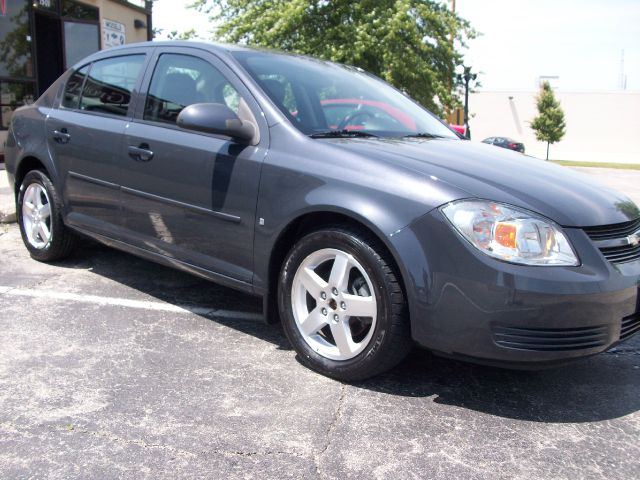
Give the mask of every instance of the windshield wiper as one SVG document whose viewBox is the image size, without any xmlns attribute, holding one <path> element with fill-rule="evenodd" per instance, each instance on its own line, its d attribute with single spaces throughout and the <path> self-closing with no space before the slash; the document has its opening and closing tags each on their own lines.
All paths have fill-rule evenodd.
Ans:
<svg viewBox="0 0 640 480">
<path fill-rule="evenodd" d="M 379 137 L 376 135 L 368 132 L 357 130 L 350 130 L 345 129 L 341 130 L 331 130 L 313 133 L 308 136 L 311 138 L 338 138 L 361 137 L 363 138 L 368 137 Z"/>
<path fill-rule="evenodd" d="M 421 133 L 416 133 L 405 135 L 401 138 L 434 138 L 432 139 L 439 138 L 448 138 L 446 137 L 441 135 L 433 134 L 426 132 L 419 132 Z"/>
</svg>

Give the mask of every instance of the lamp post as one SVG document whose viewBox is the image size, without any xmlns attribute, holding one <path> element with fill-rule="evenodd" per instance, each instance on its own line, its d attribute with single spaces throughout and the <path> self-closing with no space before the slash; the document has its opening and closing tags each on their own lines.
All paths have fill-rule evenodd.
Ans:
<svg viewBox="0 0 640 480">
<path fill-rule="evenodd" d="M 477 74 L 471 72 L 471 67 L 460 66 L 458 67 L 462 67 L 457 74 L 457 78 L 458 82 L 463 84 L 465 89 L 464 112 L 464 122 L 465 130 L 467 138 L 471 138 L 470 130 L 468 122 L 469 119 L 468 114 L 469 90 L 469 83 L 477 78 Z"/>
</svg>

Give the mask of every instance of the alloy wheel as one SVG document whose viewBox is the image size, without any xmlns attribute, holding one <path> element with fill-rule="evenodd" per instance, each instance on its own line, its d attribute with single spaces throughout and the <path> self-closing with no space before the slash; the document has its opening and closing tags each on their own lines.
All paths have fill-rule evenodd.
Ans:
<svg viewBox="0 0 640 480">
<path fill-rule="evenodd" d="M 291 297 L 293 315 L 298 329 L 306 343 L 316 352 L 326 358 L 339 361 L 345 361 L 355 357 L 365 349 L 373 336 L 377 319 L 377 303 L 372 282 L 362 265 L 353 255 L 338 249 L 328 248 L 315 251 L 306 257 L 299 266 L 293 279 Z"/>
<path fill-rule="evenodd" d="M 22 205 L 22 223 L 25 234 L 30 245 L 37 249 L 44 249 L 50 243 L 52 235 L 51 228 L 51 203 L 46 190 L 40 183 L 31 183 L 27 188 L 24 195 Z"/>
</svg>

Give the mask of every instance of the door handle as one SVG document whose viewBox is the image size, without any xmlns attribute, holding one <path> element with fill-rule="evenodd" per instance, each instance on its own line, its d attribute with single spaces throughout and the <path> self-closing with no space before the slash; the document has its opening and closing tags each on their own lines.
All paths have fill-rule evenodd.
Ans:
<svg viewBox="0 0 640 480">
<path fill-rule="evenodd" d="M 147 162 L 151 160 L 154 156 L 154 152 L 149 149 L 149 145 L 145 143 L 141 143 L 138 147 L 133 146 L 129 146 L 128 149 L 129 156 L 136 161 L 143 162 Z"/>
<path fill-rule="evenodd" d="M 65 144 L 69 142 L 71 138 L 71 136 L 68 132 L 66 128 L 62 128 L 61 130 L 54 130 L 52 133 L 53 140 L 60 144 Z"/>
</svg>

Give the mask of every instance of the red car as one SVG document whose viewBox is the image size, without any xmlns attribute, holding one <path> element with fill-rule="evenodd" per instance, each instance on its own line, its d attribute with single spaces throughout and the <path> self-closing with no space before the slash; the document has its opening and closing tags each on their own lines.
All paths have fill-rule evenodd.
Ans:
<svg viewBox="0 0 640 480">
<path fill-rule="evenodd" d="M 393 126 L 399 124 L 411 130 L 417 130 L 415 122 L 412 118 L 396 108 L 385 103 L 371 100 L 355 99 L 327 99 L 320 102 L 326 117 L 329 128 L 336 129 L 358 130 L 365 128 L 361 122 L 368 121 L 374 121 L 384 124 L 389 130 L 394 130 Z"/>
<path fill-rule="evenodd" d="M 466 136 L 466 129 L 464 125 L 450 124 L 449 123 L 449 127 L 457 133 L 463 136 Z"/>
</svg>

